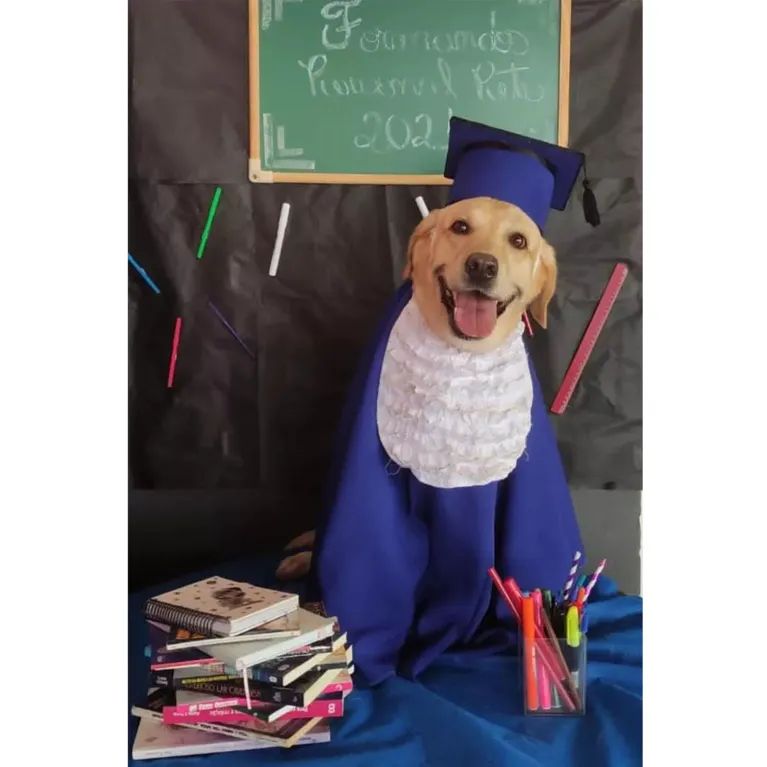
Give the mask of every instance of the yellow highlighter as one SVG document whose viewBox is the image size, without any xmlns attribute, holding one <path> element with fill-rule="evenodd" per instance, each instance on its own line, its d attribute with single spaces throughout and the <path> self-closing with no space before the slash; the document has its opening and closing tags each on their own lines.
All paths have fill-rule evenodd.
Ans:
<svg viewBox="0 0 767 767">
<path fill-rule="evenodd" d="M 580 645 L 579 613 L 577 607 L 572 606 L 567 609 L 565 620 L 566 640 L 568 648 L 565 656 L 570 674 L 575 688 L 580 694 L 579 677 L 579 659 L 581 654 L 577 649 Z"/>
</svg>

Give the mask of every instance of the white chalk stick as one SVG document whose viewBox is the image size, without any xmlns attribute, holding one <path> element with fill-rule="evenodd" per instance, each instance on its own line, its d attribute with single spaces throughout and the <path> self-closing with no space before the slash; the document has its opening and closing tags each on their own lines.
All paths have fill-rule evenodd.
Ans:
<svg viewBox="0 0 767 767">
<path fill-rule="evenodd" d="M 290 204 L 286 202 L 282 204 L 275 243 L 269 269 L 269 276 L 276 276 L 280 259 L 290 211 Z"/>
<path fill-rule="evenodd" d="M 421 196 L 416 196 L 415 201 L 423 218 L 426 218 L 429 214 L 429 210 L 424 200 Z"/>
</svg>

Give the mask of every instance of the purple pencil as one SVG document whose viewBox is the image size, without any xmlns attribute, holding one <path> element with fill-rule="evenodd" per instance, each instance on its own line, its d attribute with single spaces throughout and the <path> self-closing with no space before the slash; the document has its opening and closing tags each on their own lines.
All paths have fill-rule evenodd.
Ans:
<svg viewBox="0 0 767 767">
<path fill-rule="evenodd" d="M 587 600 L 596 583 L 597 579 L 605 568 L 606 564 L 606 559 L 603 559 L 598 566 L 595 571 L 585 589 L 584 602 Z"/>
<path fill-rule="evenodd" d="M 576 551 L 568 577 L 563 590 L 563 599 L 567 602 L 569 593 L 573 586 L 581 557 L 582 555 L 580 551 Z"/>
</svg>

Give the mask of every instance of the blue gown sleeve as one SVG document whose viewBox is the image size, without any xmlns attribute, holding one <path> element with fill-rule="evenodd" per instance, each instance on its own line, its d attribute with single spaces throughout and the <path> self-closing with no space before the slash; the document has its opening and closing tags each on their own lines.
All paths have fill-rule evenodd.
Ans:
<svg viewBox="0 0 767 767">
<path fill-rule="evenodd" d="M 337 617 L 341 628 L 347 632 L 354 646 L 355 665 L 372 685 L 396 673 L 400 650 L 405 644 L 414 616 L 417 590 L 428 556 L 427 534 L 422 522 L 409 512 L 407 475 L 390 461 L 379 441 L 376 417 L 376 404 L 383 356 L 391 328 L 410 295 L 407 284 L 397 294 L 375 337 L 376 341 L 363 359 L 348 397 L 340 428 L 330 474 L 324 515 L 318 528 L 313 561 L 313 573 L 328 614 Z"/>
<path fill-rule="evenodd" d="M 533 387 L 533 403 L 531 411 L 531 428 L 527 438 L 525 451 L 507 481 L 505 511 L 503 518 L 503 549 L 500 559 L 503 575 L 515 577 L 523 591 L 541 588 L 556 591 L 563 588 L 575 551 L 584 552 L 580 532 L 556 437 L 533 364 L 529 359 L 529 364 Z"/>
</svg>

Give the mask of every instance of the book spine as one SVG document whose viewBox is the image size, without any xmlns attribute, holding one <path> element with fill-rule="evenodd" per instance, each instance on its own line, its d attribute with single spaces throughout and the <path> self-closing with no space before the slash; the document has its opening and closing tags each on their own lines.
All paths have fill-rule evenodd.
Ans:
<svg viewBox="0 0 767 767">
<path fill-rule="evenodd" d="M 286 640 L 283 652 L 273 653 L 272 648 L 255 652 L 237 659 L 235 666 L 240 671 L 257 665 L 263 662 L 288 653 L 292 650 L 327 639 L 332 633 L 332 626 L 325 626 L 310 632 L 306 635 L 302 637 L 297 637 L 294 641 Z"/>
<path fill-rule="evenodd" d="M 255 681 L 281 686 L 285 686 L 285 676 L 282 674 L 276 674 L 271 671 L 270 670 L 256 667 L 250 667 L 248 676 Z"/>
<path fill-rule="evenodd" d="M 223 697 L 217 700 L 213 700 L 196 703 L 169 705 L 164 706 L 162 710 L 164 717 L 166 713 L 174 716 L 179 715 L 183 716 L 201 711 L 211 711 L 227 709 L 239 705 L 247 705 L 246 697 L 231 696 L 229 697 Z"/>
<path fill-rule="evenodd" d="M 248 711 L 246 701 L 242 699 L 236 708 L 232 707 L 219 709 L 182 712 L 167 706 L 163 711 L 163 724 L 176 725 L 194 722 L 218 722 L 224 724 L 241 724 L 256 719 L 265 720 L 255 708 Z M 316 699 L 309 706 L 301 708 L 295 708 L 278 718 L 280 722 L 294 719 L 306 719 L 318 717 L 325 718 L 341 718 L 344 714 L 344 699 Z"/>
<path fill-rule="evenodd" d="M 237 727 L 224 725 L 217 723 L 185 721 L 179 726 L 227 735 L 234 738 L 245 740 L 262 740 L 260 733 L 258 734 L 254 731 L 250 731 Z M 159 712 L 133 707 L 132 712 L 133 716 L 144 717 L 159 722 L 163 722 L 163 715 Z"/>
<path fill-rule="evenodd" d="M 223 668 L 219 669 L 222 673 L 213 675 L 204 675 L 192 677 L 180 678 L 176 677 L 172 671 L 154 671 L 150 674 L 149 687 L 163 687 L 171 689 L 197 689 L 198 685 L 206 683 L 221 683 L 242 680 L 241 675 L 233 674 L 223 673 Z"/>
<path fill-rule="evenodd" d="M 171 671 L 175 669 L 196 668 L 216 673 L 224 672 L 224 665 L 219 662 L 209 658 L 207 662 L 202 660 L 197 661 L 159 662 L 150 664 L 150 668 L 152 672 L 165 671 Z"/>
<path fill-rule="evenodd" d="M 181 607 L 176 607 L 151 599 L 145 604 L 144 613 L 146 619 L 164 624 L 168 624 L 181 627 L 198 634 L 212 635 L 214 625 L 221 620 L 219 616 L 208 613 L 200 612 Z"/>
<path fill-rule="evenodd" d="M 206 722 L 184 721 L 181 726 L 222 734 L 235 738 L 260 742 L 268 742 L 283 746 L 283 739 L 256 731 L 248 731 L 234 725 L 229 725 L 217 722 Z"/>
<path fill-rule="evenodd" d="M 223 724 L 241 724 L 248 721 L 252 721 L 254 717 L 243 714 L 232 708 L 221 709 L 221 710 L 190 712 L 180 712 L 173 710 L 163 711 L 163 723 L 167 725 L 177 725 L 197 723 L 208 723 L 215 722 Z"/>
<path fill-rule="evenodd" d="M 197 710 L 189 710 L 190 706 L 169 706 L 163 708 L 162 716 L 164 724 L 175 725 L 193 722 L 220 722 L 226 724 L 241 724 L 255 719 L 268 723 L 270 714 L 275 709 L 265 706 L 263 710 L 253 707 L 248 714 L 243 713 L 231 704 L 222 708 L 202 709 L 198 706 L 191 706 Z M 225 703 L 235 703 L 247 708 L 247 700 L 238 698 L 225 701 Z"/>
<path fill-rule="evenodd" d="M 304 645 L 298 648 L 283 653 L 278 657 L 285 657 L 308 656 L 323 652 L 332 652 L 333 650 L 331 641 L 321 641 L 310 645 Z"/>
<path fill-rule="evenodd" d="M 344 698 L 339 699 L 331 698 L 326 699 L 318 698 L 307 707 L 297 708 L 280 717 L 280 721 L 292 719 L 298 719 L 319 717 L 326 718 L 334 718 L 343 717 L 344 713 Z"/>
<path fill-rule="evenodd" d="M 250 688 L 250 695 L 252 700 L 283 705 L 304 706 L 304 697 L 302 692 L 297 692 L 288 688 L 262 686 L 255 682 Z M 238 677 L 234 680 L 214 682 L 206 681 L 190 685 L 185 684 L 179 689 L 184 689 L 216 696 L 225 699 L 236 697 L 245 700 L 246 696 L 242 678 Z M 201 708 L 203 704 L 193 704 Z M 188 680 L 177 680 L 183 682 Z"/>
</svg>

